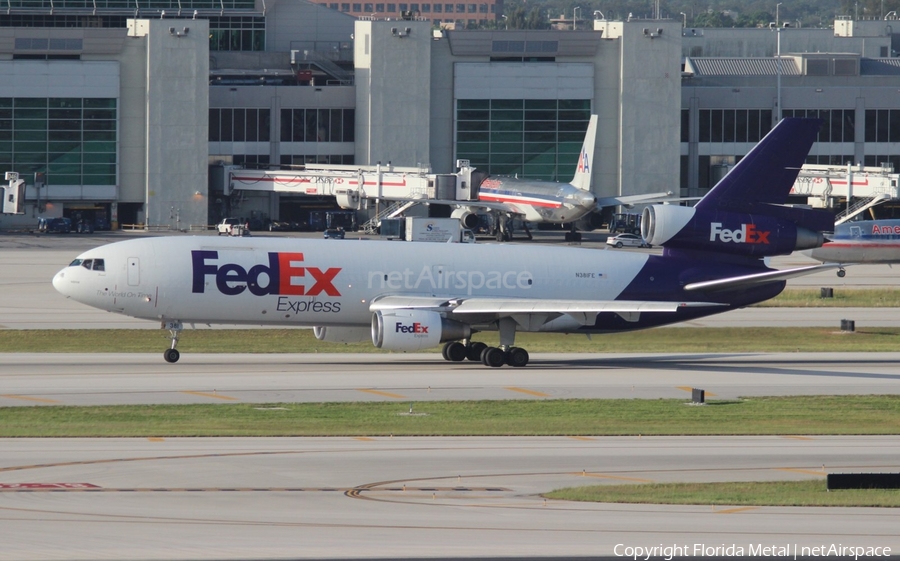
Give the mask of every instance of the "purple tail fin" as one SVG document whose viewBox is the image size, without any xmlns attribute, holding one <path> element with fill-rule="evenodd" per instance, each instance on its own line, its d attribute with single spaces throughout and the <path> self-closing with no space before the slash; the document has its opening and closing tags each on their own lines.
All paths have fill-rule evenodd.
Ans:
<svg viewBox="0 0 900 561">
<path fill-rule="evenodd" d="M 699 210 L 707 211 L 720 210 L 742 210 L 760 203 L 784 204 L 801 168 L 817 136 L 822 120 L 815 119 L 787 118 L 781 121 L 742 159 L 713 188 L 695 207 Z"/>
</svg>

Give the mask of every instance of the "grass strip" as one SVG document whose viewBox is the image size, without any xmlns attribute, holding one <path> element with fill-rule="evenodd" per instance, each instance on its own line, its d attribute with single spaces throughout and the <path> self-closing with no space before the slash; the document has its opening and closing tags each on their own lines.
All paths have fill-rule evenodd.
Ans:
<svg viewBox="0 0 900 561">
<path fill-rule="evenodd" d="M 732 327 L 707 328 L 677 327 L 594 336 L 590 339 L 582 335 L 519 333 L 516 340 L 517 345 L 528 349 L 529 353 L 550 352 L 619 352 L 623 353 L 684 352 L 895 352 L 900 346 L 900 328 L 865 328 L 852 332 L 842 332 L 837 326 L 806 328 L 750 327 L 746 328 Z M 190 329 L 183 332 L 177 348 L 184 353 L 384 353 L 368 341 L 348 344 L 328 343 L 316 340 L 311 329 Z M 98 329 L 94 330 L 0 330 L 0 352 L 141 352 L 160 353 L 169 346 L 170 340 L 166 330 L 121 329 L 117 330 Z M 475 339 L 491 345 L 498 345 L 497 332 L 478 333 Z"/>
<path fill-rule="evenodd" d="M 75 406 L 21 406 L 0 408 L 0 437 L 201 437 L 228 436 L 582 436 L 663 435 L 773 435 L 900 434 L 900 395 L 872 395 L 864 396 L 800 396 L 708 401 L 705 406 L 694 406 L 677 399 L 642 400 L 620 399 L 598 400 L 518 400 L 446 402 L 387 402 L 247 404 L 239 403 L 184 405 Z"/>
<path fill-rule="evenodd" d="M 595 485 L 561 489 L 545 494 L 545 498 L 572 501 L 616 503 L 743 506 L 817 506 L 846 507 L 900 507 L 900 492 L 895 490 L 859 489 L 828 491 L 823 472 L 823 478 L 797 481 L 700 483 L 684 483 Z"/>
<path fill-rule="evenodd" d="M 866 289 L 844 288 L 833 288 L 833 297 L 827 298 L 821 298 L 821 289 L 786 289 L 777 297 L 755 305 L 754 307 L 889 307 L 900 307 L 900 290 L 889 288 Z"/>
</svg>

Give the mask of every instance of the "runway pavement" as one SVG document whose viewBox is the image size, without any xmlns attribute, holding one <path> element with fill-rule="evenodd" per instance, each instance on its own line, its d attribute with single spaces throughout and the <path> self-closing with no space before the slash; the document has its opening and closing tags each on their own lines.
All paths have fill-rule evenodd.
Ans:
<svg viewBox="0 0 900 561">
<path fill-rule="evenodd" d="M 829 472 L 900 471 L 900 436 L 772 437 L 549 438 L 424 438 L 0 439 L 0 560 L 174 559 L 417 558 L 635 556 L 638 548 L 684 547 L 675 554 L 701 556 L 771 552 L 802 555 L 805 547 L 878 547 L 900 552 L 900 513 L 897 509 L 732 507 L 580 504 L 544 500 L 539 494 L 556 488 L 589 483 L 819 479 Z M 560 397 L 688 397 L 691 386 L 722 398 L 746 395 L 898 393 L 897 354 L 557 355 L 535 354 L 528 368 L 487 370 L 477 364 L 447 364 L 435 354 L 381 355 L 184 355 L 176 365 L 167 364 L 155 354 L 7 354 L 0 356 L 0 406 L 156 403 L 252 403 L 367 400 L 397 401 L 399 409 L 437 399 L 548 399 Z M 158 328 L 157 324 L 123 318 L 71 303 L 53 291 L 49 278 L 82 250 L 129 236 L 118 233 L 88 237 L 0 236 L 0 328 Z M 733 323 L 815 321 L 834 326 L 841 319 L 854 319 L 858 326 L 895 324 L 896 310 L 838 310 L 812 320 L 813 312 L 743 310 L 717 316 Z M 851 269 L 843 280 L 828 272 L 798 280 L 807 286 L 860 287 L 897 285 L 893 269 L 882 267 Z M 789 256 L 775 266 L 805 261 L 802 256 Z"/>
<path fill-rule="evenodd" d="M 843 437 L 795 438 L 767 437 L 601 438 L 296 438 L 7 440 L 0 442 L 4 450 L 0 470 L 0 559 L 295 559 L 299 558 L 520 557 L 614 556 L 636 547 L 678 546 L 687 548 L 687 555 L 712 555 L 716 548 L 739 547 L 745 556 L 763 547 L 787 547 L 789 556 L 813 546 L 876 547 L 900 551 L 900 513 L 895 509 L 622 505 L 545 501 L 539 493 L 567 486 L 629 482 L 775 480 L 821 479 L 828 472 L 899 469 L 900 437 Z"/>
<path fill-rule="evenodd" d="M 900 394 L 899 353 L 852 353 L 614 354 L 535 354 L 527 368 L 486 369 L 478 363 L 447 363 L 437 354 L 185 354 L 177 364 L 165 363 L 160 354 L 4 354 L 0 372 L 0 406 L 226 403 L 397 401 L 404 410 L 412 403 L 445 400 L 543 399 L 580 398 L 691 398 L 691 388 L 703 388 L 710 398 L 725 399 L 763 395 Z"/>
</svg>

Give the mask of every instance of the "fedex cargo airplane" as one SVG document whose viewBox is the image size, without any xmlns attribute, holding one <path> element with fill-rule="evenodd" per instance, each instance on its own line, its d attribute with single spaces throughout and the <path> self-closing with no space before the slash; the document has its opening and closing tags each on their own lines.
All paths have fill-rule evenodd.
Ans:
<svg viewBox="0 0 900 561">
<path fill-rule="evenodd" d="M 440 204 L 448 204 L 456 207 L 451 216 L 460 218 L 466 227 L 473 228 L 478 224 L 474 213 L 484 209 L 504 214 L 510 217 L 516 216 L 527 222 L 549 224 L 572 224 L 571 231 L 566 234 L 566 241 L 581 241 L 581 235 L 576 229 L 576 222 L 586 218 L 592 213 L 599 213 L 603 208 L 621 205 L 630 206 L 636 204 L 659 202 L 673 200 L 672 193 L 664 192 L 648 194 L 598 198 L 591 192 L 592 162 L 597 131 L 597 115 L 591 115 L 573 178 L 569 183 L 565 183 L 513 177 L 489 176 L 482 180 L 478 189 L 478 200 L 470 202 L 450 201 L 430 201 Z M 506 224 L 502 221 L 497 241 L 511 239 L 511 232 L 507 230 Z"/>
<path fill-rule="evenodd" d="M 821 247 L 803 252 L 820 261 L 835 263 L 883 263 L 888 264 L 900 262 L 900 219 L 882 219 L 847 222 L 836 226 L 834 232 Z M 843 269 L 839 269 L 838 275 L 843 277 Z"/>
<path fill-rule="evenodd" d="M 443 344 L 443 357 L 448 361 L 477 360 L 488 366 L 526 366 L 530 354 L 514 344 L 517 331 L 598 334 L 634 330 L 671 324 L 743 307 L 774 297 L 783 290 L 786 280 L 834 266 L 825 264 L 785 270 L 768 269 L 763 258 L 819 246 L 833 226 L 833 216 L 825 211 L 782 206 L 820 127 L 820 120 L 784 119 L 694 207 L 655 205 L 644 209 L 643 234 L 648 243 L 665 248 L 662 255 L 581 248 L 490 244 L 442 244 L 256 237 L 246 238 L 187 236 L 136 239 L 104 245 L 81 254 L 53 278 L 53 286 L 65 296 L 100 309 L 158 322 L 171 333 L 171 345 L 163 355 L 169 363 L 180 359 L 176 344 L 185 322 L 313 327 L 319 340 L 338 342 L 371 340 L 376 347 L 393 351 L 418 351 Z M 498 348 L 476 340 L 483 331 L 500 331 Z"/>
</svg>

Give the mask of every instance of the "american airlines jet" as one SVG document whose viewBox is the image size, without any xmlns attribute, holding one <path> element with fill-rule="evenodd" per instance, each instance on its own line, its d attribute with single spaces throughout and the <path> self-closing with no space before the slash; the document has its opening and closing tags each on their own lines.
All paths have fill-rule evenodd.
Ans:
<svg viewBox="0 0 900 561">
<path fill-rule="evenodd" d="M 666 192 L 597 198 L 591 191 L 591 182 L 593 167 L 593 157 L 598 124 L 598 115 L 592 115 L 590 119 L 573 177 L 569 183 L 565 183 L 513 177 L 489 176 L 482 180 L 478 188 L 478 200 L 470 202 L 450 201 L 431 201 L 440 204 L 449 204 L 456 207 L 451 216 L 460 218 L 466 227 L 473 228 L 477 225 L 476 212 L 485 209 L 536 224 L 571 224 L 571 230 L 566 233 L 566 241 L 581 241 L 581 235 L 576 229 L 576 222 L 584 219 L 592 213 L 598 213 L 605 207 L 625 206 L 674 200 L 671 193 Z M 497 240 L 511 240 L 511 232 L 507 230 L 505 222 L 501 221 Z"/>
<path fill-rule="evenodd" d="M 176 344 L 185 322 L 313 327 L 319 340 L 339 342 L 370 340 L 378 348 L 395 351 L 416 351 L 444 344 L 443 357 L 450 361 L 474 360 L 489 366 L 526 366 L 530 354 L 514 342 L 518 331 L 595 334 L 627 331 L 671 324 L 743 307 L 774 297 L 784 289 L 786 279 L 833 267 L 825 264 L 786 270 L 768 269 L 763 258 L 819 246 L 833 226 L 833 216 L 825 211 L 783 206 L 820 126 L 819 120 L 784 119 L 694 207 L 655 205 L 644 210 L 643 235 L 648 242 L 665 248 L 662 255 L 581 248 L 491 244 L 439 244 L 283 238 L 228 238 L 192 236 L 146 238 L 112 243 L 81 254 L 53 278 L 54 287 L 66 296 L 93 307 L 158 322 L 171 332 L 171 345 L 163 355 L 169 363 L 180 359 Z M 476 340 L 479 332 L 499 331 L 499 347 L 490 347 Z"/>
</svg>

